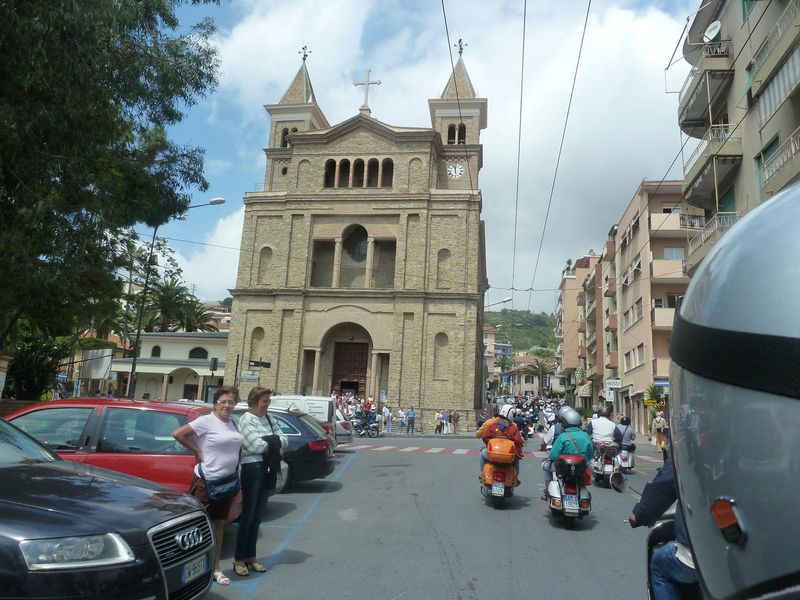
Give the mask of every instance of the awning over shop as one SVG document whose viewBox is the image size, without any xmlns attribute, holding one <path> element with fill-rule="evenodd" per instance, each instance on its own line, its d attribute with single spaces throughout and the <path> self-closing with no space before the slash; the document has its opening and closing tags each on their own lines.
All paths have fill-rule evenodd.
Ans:
<svg viewBox="0 0 800 600">
<path fill-rule="evenodd" d="M 592 383 L 587 383 L 577 387 L 576 395 L 580 397 L 591 397 L 592 393 Z"/>
</svg>

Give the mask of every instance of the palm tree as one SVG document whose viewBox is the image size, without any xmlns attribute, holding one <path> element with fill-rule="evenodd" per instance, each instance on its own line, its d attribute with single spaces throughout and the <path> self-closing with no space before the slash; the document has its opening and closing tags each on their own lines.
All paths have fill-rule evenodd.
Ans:
<svg viewBox="0 0 800 600">
<path fill-rule="evenodd" d="M 504 355 L 496 362 L 496 365 L 501 367 L 501 370 L 504 372 L 514 367 L 514 363 L 512 358 Z"/>
<path fill-rule="evenodd" d="M 568 273 L 566 272 L 572 271 L 572 267 L 573 263 L 572 259 L 567 259 L 564 269 L 563 268 L 563 273 Z"/>
<path fill-rule="evenodd" d="M 541 393 L 544 387 L 544 378 L 549 375 L 555 373 L 555 363 L 551 360 L 545 358 L 537 357 L 526 367 L 526 371 L 537 377 L 539 381 L 539 393 Z"/>
<path fill-rule="evenodd" d="M 178 325 L 184 330 L 188 332 L 202 331 L 201 332 L 217 331 L 218 329 L 213 323 L 213 314 L 206 305 L 202 303 L 194 297 L 190 297 L 189 301 L 185 307 Z"/>
<path fill-rule="evenodd" d="M 179 323 L 193 297 L 186 286 L 176 278 L 158 281 L 152 286 L 152 293 L 148 300 L 148 308 L 158 315 L 154 324 L 157 331 L 162 332 L 167 332 L 171 330 L 174 324 Z"/>
<path fill-rule="evenodd" d="M 657 401 L 655 402 L 661 401 L 663 393 L 663 388 L 659 386 L 654 385 L 650 385 L 644 390 L 645 399 L 650 400 Z"/>
</svg>

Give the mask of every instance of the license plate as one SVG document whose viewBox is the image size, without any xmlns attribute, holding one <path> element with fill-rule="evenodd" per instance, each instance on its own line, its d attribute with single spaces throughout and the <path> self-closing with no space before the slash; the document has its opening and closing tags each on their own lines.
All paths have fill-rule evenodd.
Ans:
<svg viewBox="0 0 800 600">
<path fill-rule="evenodd" d="M 504 487 L 505 487 L 503 482 L 493 482 L 492 487 L 492 496 L 504 496 Z"/>
<path fill-rule="evenodd" d="M 208 570 L 207 556 L 205 554 L 182 565 L 181 572 L 181 579 L 183 585 L 195 579 Z"/>
<path fill-rule="evenodd" d="M 570 509 L 579 510 L 579 500 L 577 495 L 573 495 L 563 495 L 563 504 L 565 509 Z"/>
</svg>

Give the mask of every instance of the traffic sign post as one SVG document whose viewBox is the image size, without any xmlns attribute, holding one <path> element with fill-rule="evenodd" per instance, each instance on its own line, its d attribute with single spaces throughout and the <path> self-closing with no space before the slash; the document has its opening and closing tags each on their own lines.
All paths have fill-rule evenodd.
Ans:
<svg viewBox="0 0 800 600">
<path fill-rule="evenodd" d="M 258 382 L 260 375 L 260 370 L 242 370 L 239 375 L 239 382 Z"/>
</svg>

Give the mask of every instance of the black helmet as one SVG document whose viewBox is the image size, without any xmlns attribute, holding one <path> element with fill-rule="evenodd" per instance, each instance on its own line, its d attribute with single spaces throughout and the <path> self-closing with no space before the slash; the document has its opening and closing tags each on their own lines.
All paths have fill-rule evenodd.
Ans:
<svg viewBox="0 0 800 600">
<path fill-rule="evenodd" d="M 620 422 L 621 425 L 629 426 L 631 422 L 630 417 L 626 416 L 622 416 L 624 417 L 621 417 Z"/>
<path fill-rule="evenodd" d="M 800 395 L 796 367 L 800 360 L 800 320 L 796 303 L 800 292 L 800 229 L 800 186 L 795 184 L 749 213 L 718 240 L 696 272 L 675 318 L 670 348 L 672 361 L 670 411 L 672 446 L 681 502 L 700 580 L 708 597 L 797 597 L 800 569 L 799 559 L 800 519 L 780 517 L 800 491 L 797 475 L 800 453 Z M 752 435 L 752 423 L 758 423 L 759 435 Z"/>
</svg>

